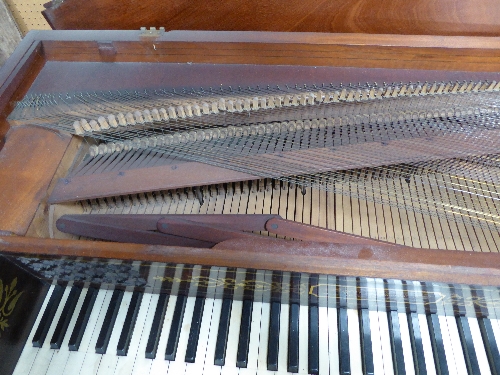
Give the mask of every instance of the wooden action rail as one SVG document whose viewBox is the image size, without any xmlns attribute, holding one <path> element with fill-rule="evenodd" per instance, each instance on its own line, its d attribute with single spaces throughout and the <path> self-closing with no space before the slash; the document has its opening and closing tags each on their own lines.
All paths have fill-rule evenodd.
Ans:
<svg viewBox="0 0 500 375">
<path fill-rule="evenodd" d="M 67 240 L 43 240 L 14 236 L 0 236 L 0 254 L 11 256 L 60 257 L 73 257 L 98 258 L 192 264 L 316 273 L 344 276 L 391 278 L 395 279 L 500 286 L 500 253 L 480 253 L 440 250 L 418 249 L 396 246 L 333 244 L 265 239 L 259 240 L 238 239 L 221 242 L 211 249 L 187 247 Z"/>
</svg>

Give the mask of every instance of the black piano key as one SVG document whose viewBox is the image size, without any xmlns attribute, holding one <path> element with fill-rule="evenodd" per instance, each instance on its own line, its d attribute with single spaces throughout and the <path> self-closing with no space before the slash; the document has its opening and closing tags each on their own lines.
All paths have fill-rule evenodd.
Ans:
<svg viewBox="0 0 500 375">
<path fill-rule="evenodd" d="M 246 299 L 243 301 L 241 322 L 239 336 L 239 340 L 237 352 L 237 358 L 236 363 L 237 367 L 243 368 L 247 368 L 248 355 L 250 336 L 252 316 L 253 304 L 251 300 Z"/>
<path fill-rule="evenodd" d="M 290 305 L 289 316 L 289 323 L 288 346 L 288 372 L 297 373 L 299 364 L 299 316 L 300 306 L 297 302 Z"/>
<path fill-rule="evenodd" d="M 290 296 L 289 319 L 288 345 L 287 372 L 297 373 L 299 365 L 299 324 L 300 302 L 300 273 L 292 272 L 290 279 Z"/>
<path fill-rule="evenodd" d="M 176 353 L 177 349 L 178 341 L 180 334 L 187 298 L 185 295 L 178 295 L 177 298 L 175 309 L 173 314 L 171 326 L 166 348 L 165 355 L 165 359 L 171 361 L 175 360 Z"/>
<path fill-rule="evenodd" d="M 187 347 L 186 346 L 185 362 L 194 363 L 196 359 L 200 330 L 203 316 L 203 312 L 207 293 L 208 283 L 202 282 L 197 285 L 196 298 L 191 321 L 190 334 L 189 332 Z M 202 266 L 200 273 L 200 280 L 209 280 L 211 267 L 207 266 Z"/>
<path fill-rule="evenodd" d="M 124 291 L 115 289 L 113 292 L 103 323 L 101 330 L 96 343 L 95 350 L 96 354 L 106 354 L 108 343 L 113 330 L 118 312 L 124 293 Z"/>
<path fill-rule="evenodd" d="M 368 305 L 368 291 L 366 278 L 358 278 L 357 281 L 358 314 L 359 319 L 360 335 L 362 359 L 363 373 L 369 375 L 373 375 L 374 371 L 373 355 L 372 348 L 371 334 Z"/>
<path fill-rule="evenodd" d="M 415 375 L 423 375 L 427 374 L 425 359 L 424 355 L 422 339 L 417 311 L 416 298 L 413 283 L 404 281 L 402 283 L 405 306 L 407 314 L 407 319 L 409 327 L 410 338 L 414 363 Z"/>
<path fill-rule="evenodd" d="M 338 310 L 338 317 L 339 349 L 340 374 L 343 375 L 351 374 L 350 365 L 349 338 L 348 340 L 349 331 L 348 330 L 347 313 L 347 309 L 341 306 Z"/>
<path fill-rule="evenodd" d="M 491 373 L 494 375 L 500 375 L 500 358 L 499 349 L 497 345 L 491 324 L 490 318 L 486 317 L 479 317 L 478 320 L 479 325 L 488 360 L 490 367 Z"/>
<path fill-rule="evenodd" d="M 203 315 L 203 311 L 205 302 L 205 298 L 201 297 L 197 297 L 195 303 L 191 325 L 188 341 L 185 358 L 185 362 L 191 363 L 195 362 L 198 344 L 200 329 Z"/>
<path fill-rule="evenodd" d="M 309 306 L 309 334 L 308 341 L 309 339 L 308 358 L 308 373 L 317 375 L 319 372 L 319 318 L 318 305 L 314 306 Z"/>
<path fill-rule="evenodd" d="M 308 373 L 317 375 L 319 372 L 319 313 L 318 306 L 319 302 L 317 294 L 313 293 L 309 293 L 309 300 L 308 339 Z M 316 288 L 319 284 L 319 274 L 311 274 L 309 278 L 309 289 Z"/>
<path fill-rule="evenodd" d="M 165 268 L 163 280 L 161 286 L 162 293 L 159 296 L 148 339 L 145 352 L 145 357 L 149 359 L 155 359 L 162 330 L 166 311 L 168 304 L 171 290 L 175 274 L 176 268 L 174 265 L 168 264 Z"/>
<path fill-rule="evenodd" d="M 254 292 L 253 288 L 245 288 L 243 292 L 243 300 L 242 313 L 240 325 L 239 337 L 236 362 L 238 367 L 243 368 L 247 367 L 248 356 L 252 317 Z M 247 270 L 245 284 L 248 285 L 254 285 L 256 276 L 256 270 Z"/>
<path fill-rule="evenodd" d="M 404 296 L 405 300 L 405 305 L 407 313 L 413 312 L 417 312 L 416 301 L 416 299 L 413 286 L 411 283 L 412 282 L 408 283 L 405 281 L 402 282 Z"/>
<path fill-rule="evenodd" d="M 455 316 L 465 316 L 466 314 L 465 303 L 464 305 L 463 300 L 464 300 L 461 288 L 459 285 L 451 284 L 449 284 L 453 308 L 453 309 Z"/>
<path fill-rule="evenodd" d="M 481 286 L 471 286 L 470 289 L 471 295 L 474 301 L 478 301 L 480 303 L 474 303 L 474 307 L 476 314 L 477 317 L 488 317 L 489 315 L 488 307 L 485 302 L 486 300 Z"/>
<path fill-rule="evenodd" d="M 74 313 L 75 308 L 81 293 L 82 288 L 78 286 L 73 286 L 68 296 L 68 298 L 62 311 L 61 316 L 56 327 L 50 343 L 51 349 L 60 349 L 68 328 L 71 319 Z"/>
<path fill-rule="evenodd" d="M 165 355 L 165 360 L 175 360 L 179 338 L 182 326 L 187 298 L 190 287 L 190 282 L 193 270 L 193 265 L 185 266 L 182 272 L 181 281 L 179 285 L 179 289 L 170 329 Z"/>
<path fill-rule="evenodd" d="M 359 309 L 360 328 L 360 332 L 363 367 L 363 373 L 367 375 L 374 375 L 374 367 L 372 347 L 371 334 L 369 316 L 369 309 Z"/>
<path fill-rule="evenodd" d="M 159 296 L 158 301 L 156 308 L 155 313 L 149 335 L 145 353 L 145 357 L 151 359 L 155 359 L 156 357 L 157 350 L 164 319 L 169 299 L 169 294 L 165 293 L 161 293 Z"/>
<path fill-rule="evenodd" d="M 407 314 L 408 320 L 409 330 L 413 355 L 415 372 L 416 375 L 426 375 L 427 373 L 423 348 L 422 338 L 418 318 L 418 314 L 414 312 L 409 312 L 411 313 Z"/>
<path fill-rule="evenodd" d="M 281 303 L 276 301 L 271 302 L 270 311 L 269 337 L 268 341 L 267 364 L 267 369 L 270 371 L 278 371 L 279 340 L 280 319 L 281 309 Z"/>
<path fill-rule="evenodd" d="M 220 317 L 215 351 L 214 360 L 214 364 L 222 367 L 225 363 L 225 356 L 228 336 L 232 305 L 232 299 L 228 298 L 224 298 L 222 302 L 221 313 Z"/>
<path fill-rule="evenodd" d="M 65 286 L 57 284 L 59 285 L 55 285 L 42 317 L 40 321 L 32 341 L 34 347 L 42 347 L 59 305 L 64 292 Z"/>
<path fill-rule="evenodd" d="M 98 289 L 93 287 L 89 287 L 85 297 L 79 314 L 74 327 L 72 334 L 68 343 L 69 349 L 71 351 L 76 351 L 79 349 L 83 335 L 87 326 L 88 321 L 94 305 L 96 297 L 98 293 Z"/>
<path fill-rule="evenodd" d="M 433 351 L 435 364 L 438 375 L 447 375 L 449 374 L 444 348 L 441 330 L 439 324 L 439 320 L 437 314 L 428 314 L 426 315 L 429 328 L 432 349 Z"/>
<path fill-rule="evenodd" d="M 339 352 L 339 356 L 340 374 L 342 375 L 351 373 L 350 364 L 349 339 L 347 307 L 347 281 L 345 277 L 338 277 L 337 281 L 338 283 L 338 291 L 337 295 L 339 308 L 337 317 L 338 321 L 338 330 L 339 334 L 338 338 Z"/>
<path fill-rule="evenodd" d="M 398 312 L 396 311 L 389 311 L 388 316 L 389 328 L 391 345 L 393 362 L 393 366 L 395 375 L 401 375 L 406 373 L 403 351 L 400 326 Z"/>
<path fill-rule="evenodd" d="M 386 297 L 386 303 L 389 331 L 394 373 L 397 375 L 405 374 L 406 370 L 405 367 L 402 342 L 401 337 L 401 332 L 398 311 L 397 305 L 396 288 L 393 280 L 384 280 L 384 293 Z"/>
<path fill-rule="evenodd" d="M 143 293 L 139 291 L 134 291 L 128 309 L 124 324 L 120 336 L 117 347 L 117 355 L 126 357 L 130 343 L 133 333 L 141 303 L 143 295 Z"/>
<path fill-rule="evenodd" d="M 456 320 L 460 337 L 461 343 L 462 348 L 465 360 L 468 373 L 470 375 L 480 374 L 479 364 L 477 358 L 475 349 L 471 333 L 469 323 L 467 317 L 463 316 L 456 316 Z"/>
<path fill-rule="evenodd" d="M 432 283 L 421 283 L 422 289 L 422 295 L 425 306 L 430 336 L 436 368 L 438 375 L 448 375 L 449 371 L 443 342 L 442 334 L 437 313 L 437 307 Z"/>
<path fill-rule="evenodd" d="M 268 339 L 267 368 L 270 371 L 278 371 L 279 340 L 280 324 L 281 304 L 282 276 L 283 278 L 282 272 L 274 271 L 272 278 L 271 299 L 270 314 L 270 318 Z"/>
</svg>

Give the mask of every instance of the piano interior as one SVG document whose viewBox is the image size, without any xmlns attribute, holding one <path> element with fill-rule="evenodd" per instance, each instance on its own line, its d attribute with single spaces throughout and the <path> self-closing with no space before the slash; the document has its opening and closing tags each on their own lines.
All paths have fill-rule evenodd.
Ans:
<svg viewBox="0 0 500 375">
<path fill-rule="evenodd" d="M 500 195 L 498 42 L 488 38 L 464 38 L 459 45 L 453 37 L 367 37 L 361 45 L 356 36 L 212 32 L 113 32 L 31 33 L 0 73 L 1 126 L 6 135 L 0 155 L 2 186 L 0 228 L 0 308 L 0 356 L 9 349 L 15 358 L 0 365 L 0 372 L 8 374 L 140 374 L 155 373 L 254 374 L 281 373 L 325 374 L 500 373 L 500 331 L 498 250 L 500 245 L 498 200 Z M 205 234 L 162 232 L 158 222 L 210 234 L 211 246 L 182 245 L 186 238 L 203 241 Z M 273 231 L 271 226 L 256 227 L 245 221 L 265 216 L 293 229 L 289 232 Z M 221 224 L 196 218 L 205 215 L 232 215 Z M 9 323 L 19 310 L 27 313 L 26 325 Z M 67 229 L 73 223 L 83 223 L 74 231 Z M 246 227 L 234 233 L 240 219 Z M 160 242 L 148 242 L 148 236 L 160 237 Z M 227 240 L 212 240 L 221 233 Z M 36 302 L 29 308 L 28 295 Z M 175 243 L 171 235 L 184 238 Z"/>
</svg>

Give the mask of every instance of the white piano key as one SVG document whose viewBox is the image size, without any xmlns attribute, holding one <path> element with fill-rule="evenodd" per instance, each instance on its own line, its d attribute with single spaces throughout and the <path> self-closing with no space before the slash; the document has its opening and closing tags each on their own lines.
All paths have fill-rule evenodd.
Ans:
<svg viewBox="0 0 500 375">
<path fill-rule="evenodd" d="M 218 282 L 214 281 L 218 279 L 219 271 L 219 267 L 212 267 L 210 271 L 209 278 L 210 281 L 208 285 L 207 290 L 202 319 L 199 336 L 197 352 L 196 356 L 195 363 L 203 365 L 205 362 L 206 358 L 211 325 L 212 323 L 213 311 L 215 299 L 215 295 L 217 283 Z"/>
<path fill-rule="evenodd" d="M 369 307 L 369 312 L 370 330 L 371 336 L 372 348 L 374 367 L 374 375 L 384 375 L 384 368 L 382 346 L 381 338 L 380 334 L 379 319 L 377 309 L 377 287 L 375 279 L 371 278 L 367 278 L 367 293 L 369 297 L 368 303 Z"/>
<path fill-rule="evenodd" d="M 152 365 L 150 371 L 150 375 L 163 375 L 168 374 L 169 364 L 170 366 L 170 361 L 165 360 L 165 352 L 173 316 L 177 299 L 177 296 L 171 295 L 168 302 L 161 333 L 157 351 L 156 358 L 152 361 Z"/>
<path fill-rule="evenodd" d="M 212 267 L 210 271 L 208 284 L 200 328 L 197 350 L 195 361 L 195 363 L 186 363 L 186 374 L 202 374 L 206 358 L 210 331 L 210 327 L 212 322 L 212 317 L 216 287 L 217 283 L 214 281 L 218 279 L 219 267 Z"/>
<path fill-rule="evenodd" d="M 43 344 L 36 356 L 35 360 L 31 369 L 28 375 L 43 375 L 46 373 L 53 355 L 55 351 L 50 348 L 50 341 L 60 318 L 68 297 L 71 289 L 71 285 L 68 285 L 64 290 L 63 294 L 53 319 L 47 335 Z"/>
<path fill-rule="evenodd" d="M 287 372 L 288 342 L 289 316 L 289 292 L 288 288 L 283 288 L 281 299 L 280 323 L 279 340 L 278 363 L 278 372 Z M 290 285 L 290 272 L 283 272 L 282 285 Z"/>
<path fill-rule="evenodd" d="M 262 270 L 256 271 L 255 284 L 255 288 L 252 315 L 250 334 L 248 358 L 247 361 L 247 370 L 257 369 L 258 365 L 259 349 L 259 343 L 260 329 L 262 317 L 262 310 L 263 302 L 262 304 L 264 280 L 266 272 Z M 248 371 L 240 371 L 240 374 L 248 373 Z"/>
<path fill-rule="evenodd" d="M 182 277 L 183 264 L 177 264 L 174 276 L 174 281 L 172 285 L 171 292 L 167 306 L 159 340 L 156 357 L 152 362 L 150 373 L 152 375 L 164 375 L 168 373 L 170 361 L 165 360 L 165 352 L 172 322 L 172 319 L 177 300 L 177 293 L 179 289 L 180 281 Z"/>
<path fill-rule="evenodd" d="M 74 312 L 71 319 L 69 324 L 63 341 L 60 349 L 55 352 L 46 374 L 47 375 L 61 375 L 61 369 L 64 369 L 70 355 L 68 344 L 70 338 L 75 325 L 88 289 L 83 287 L 75 307 Z"/>
<path fill-rule="evenodd" d="M 455 359 L 452 345 L 451 340 L 449 334 L 449 329 L 447 321 L 445 316 L 439 315 L 438 318 L 440 328 L 443 340 L 443 345 L 445 353 L 446 360 L 448 368 L 450 374 L 458 374 L 457 369 L 455 363 Z"/>
<path fill-rule="evenodd" d="M 93 368 L 96 360 L 98 365 L 101 356 L 96 354 L 94 347 L 98 337 L 111 296 L 113 292 L 106 289 L 99 289 L 96 299 L 87 323 L 87 328 L 85 331 L 78 351 L 71 351 L 63 373 L 75 371 L 73 370 L 78 369 L 80 375 L 86 374 L 85 372 L 89 373 L 89 369 L 87 366 L 84 371 L 84 364 Z M 87 356 L 93 356 L 92 360 Z"/>
<path fill-rule="evenodd" d="M 243 303 L 241 299 L 243 291 L 243 288 L 239 288 L 235 291 L 234 296 L 235 300 L 233 300 L 232 304 L 229 329 L 225 360 L 225 364 L 222 368 L 221 375 L 232 375 L 235 373 L 237 352 L 239 339 L 239 335 Z M 238 268 L 236 274 L 236 281 L 235 285 L 244 285 L 246 270 Z"/>
<path fill-rule="evenodd" d="M 141 333 L 137 351 L 135 354 L 135 361 L 134 359 L 131 375 L 138 375 L 149 374 L 150 369 L 152 365 L 153 359 L 146 358 L 145 354 L 147 343 L 149 338 L 150 328 L 153 321 L 156 309 L 158 303 L 159 295 L 157 293 L 149 295 L 150 300 L 146 316 L 143 318 L 144 322 Z M 136 324 L 140 323 L 139 318 Z M 142 299 L 146 298 L 145 294 Z"/>
<path fill-rule="evenodd" d="M 436 370 L 434 360 L 431 343 L 430 338 L 429 329 L 426 318 L 425 314 L 418 314 L 418 318 L 422 340 L 424 355 L 426 364 L 427 374 L 430 375 L 436 375 Z"/>
<path fill-rule="evenodd" d="M 186 305 L 184 310 L 184 314 L 182 320 L 181 331 L 179 336 L 175 360 L 170 362 L 168 374 L 174 375 L 181 374 L 185 373 L 186 364 L 185 359 L 187 344 L 189 336 L 193 314 L 196 297 L 187 297 Z"/>
<path fill-rule="evenodd" d="M 446 316 L 446 320 L 448 325 L 450 339 L 452 346 L 455 359 L 455 366 L 457 370 L 457 374 L 462 375 L 467 375 L 467 369 L 464 356 L 457 325 L 456 320 L 454 316 Z"/>
<path fill-rule="evenodd" d="M 114 374 L 119 375 L 131 375 L 133 371 L 135 362 L 136 362 L 138 357 L 144 357 L 144 351 L 140 354 L 140 344 L 142 337 L 147 337 L 149 333 L 145 327 L 152 322 L 153 314 L 148 314 L 151 310 L 151 304 L 153 295 L 149 293 L 142 295 L 141 304 L 137 316 L 128 351 L 127 356 L 118 356 L 117 361 L 117 365 Z M 151 317 L 150 321 L 147 320 Z M 154 304 L 155 308 L 156 304 Z"/>
<path fill-rule="evenodd" d="M 170 363 L 168 374 L 176 375 L 185 373 L 186 369 L 186 363 L 185 361 L 186 351 L 190 333 L 193 315 L 196 298 L 196 294 L 199 283 L 193 282 L 189 286 L 189 291 L 182 319 L 181 330 L 178 341 L 177 350 L 175 356 L 175 360 Z M 198 280 L 201 272 L 201 266 L 198 265 L 193 267 L 191 278 L 193 280 Z"/>
<path fill-rule="evenodd" d="M 475 351 L 481 375 L 491 375 L 491 371 L 489 366 L 485 348 L 477 319 L 472 317 L 467 317 L 468 320 Z"/>
<path fill-rule="evenodd" d="M 358 311 L 354 309 L 347 309 L 348 322 L 349 340 L 350 364 L 351 370 L 351 374 L 354 375 L 362 374 L 361 349 L 360 336 L 358 315 Z"/>
<path fill-rule="evenodd" d="M 13 375 L 24 375 L 28 374 L 39 350 L 39 348 L 33 347 L 32 342 L 34 336 L 44 312 L 46 307 L 53 292 L 55 285 L 51 285 L 48 290 L 46 296 L 38 313 L 37 317 L 21 354 L 14 370 Z"/>
<path fill-rule="evenodd" d="M 336 305 L 336 294 L 337 294 L 335 276 L 327 276 L 328 286 L 328 299 L 327 303 L 328 309 L 328 343 L 329 371 L 330 375 L 339 375 L 339 360 L 338 337 L 338 332 L 337 317 L 338 313 Z"/>
<path fill-rule="evenodd" d="M 465 285 L 461 285 L 462 292 L 464 305 L 466 312 L 466 314 L 470 329 L 475 352 L 479 367 L 481 375 L 491 375 L 491 371 L 488 362 L 486 351 L 476 315 L 473 302 L 474 300 L 471 295 L 471 291 L 469 286 Z"/>
<path fill-rule="evenodd" d="M 404 313 L 398 313 L 399 320 L 402 345 L 405 367 L 406 375 L 415 375 L 414 362 L 411 344 L 411 340 L 410 336 L 408 323 L 407 319 L 407 315 Z"/>
<path fill-rule="evenodd" d="M 449 337 L 451 348 L 453 352 L 455 371 L 457 375 L 467 375 L 467 369 L 464 356 L 456 319 L 454 315 L 453 306 L 447 297 L 452 295 L 450 289 L 446 284 L 441 284 L 439 287 L 439 296 L 435 295 L 438 302 L 438 296 L 442 304 L 445 316 L 444 317 L 446 324 L 448 337 Z"/>
<path fill-rule="evenodd" d="M 299 322 L 299 374 L 308 374 L 308 363 L 309 325 L 309 311 L 308 307 L 309 301 L 308 302 L 309 282 L 309 275 L 302 272 L 300 282 L 300 299 Z"/>
<path fill-rule="evenodd" d="M 427 373 L 429 375 L 436 375 L 436 370 L 430 335 L 429 329 L 426 317 L 420 282 L 413 282 L 413 286 L 415 293 L 415 297 L 417 309 L 419 323 L 425 360 Z"/>
<path fill-rule="evenodd" d="M 374 375 L 384 374 L 383 360 L 382 357 L 382 346 L 380 336 L 380 331 L 377 311 L 370 310 L 369 313 L 372 348 L 374 367 Z"/>
<path fill-rule="evenodd" d="M 131 342 L 128 355 L 133 355 L 134 359 L 130 364 L 130 368 L 125 368 L 126 374 L 136 375 L 148 374 L 153 361 L 145 356 L 146 349 L 151 327 L 154 317 L 159 298 L 159 290 L 161 287 L 165 270 L 165 264 L 154 262 L 150 266 L 148 275 L 146 292 L 144 293 L 134 332 L 133 340 L 137 339 L 134 335 L 139 334 L 137 345 L 133 351 L 132 347 L 133 343 Z M 147 306 L 146 313 L 147 314 L 143 315 L 142 308 Z M 153 210 L 157 205 L 150 207 L 149 211 Z"/>
<path fill-rule="evenodd" d="M 356 279 L 353 277 L 346 277 L 347 285 L 347 305 L 348 309 L 347 312 L 348 322 L 349 344 L 350 362 L 351 374 L 353 375 L 362 374 L 361 342 L 359 326 L 359 316 L 357 308 L 357 296 Z"/>
<path fill-rule="evenodd" d="M 262 306 L 261 319 L 259 338 L 258 347 L 258 358 L 257 369 L 263 372 L 267 371 L 267 359 L 268 343 L 269 335 L 270 313 L 270 303 L 271 292 L 272 288 L 279 287 L 272 285 L 272 271 L 266 271 L 264 279 L 263 302 Z"/>
<path fill-rule="evenodd" d="M 436 302 L 437 311 L 439 324 L 441 332 L 444 350 L 449 373 L 452 374 L 457 374 L 457 371 L 455 363 L 455 358 L 451 341 L 450 339 L 449 330 L 445 315 L 444 307 L 441 301 L 441 296 L 442 296 L 440 287 L 437 283 L 432 286 L 434 291 L 433 296 Z"/>
<path fill-rule="evenodd" d="M 483 292 L 485 300 L 486 305 L 488 309 L 488 312 L 492 328 L 497 346 L 500 351 L 500 322 L 497 310 L 494 303 L 489 302 L 498 300 L 498 293 L 495 288 L 493 289 L 489 287 L 483 287 Z"/>
<path fill-rule="evenodd" d="M 380 335 L 381 342 L 382 346 L 383 359 L 384 371 L 385 374 L 392 374 L 394 371 L 392 357 L 392 351 L 390 339 L 390 334 L 387 315 L 385 312 L 378 311 L 377 313 L 379 321 Z"/>
<path fill-rule="evenodd" d="M 215 350 L 222 305 L 222 298 L 225 284 L 222 282 L 217 282 L 217 285 L 215 289 L 215 295 L 213 303 L 212 314 L 208 335 L 206 354 L 204 358 L 203 369 L 203 374 L 210 375 L 219 375 L 222 367 L 214 365 Z M 226 267 L 220 267 L 217 278 L 219 280 L 225 280 L 225 277 L 227 269 Z"/>
<path fill-rule="evenodd" d="M 329 372 L 328 334 L 329 325 L 328 322 L 328 305 L 327 307 L 328 300 L 327 296 L 328 290 L 328 281 L 326 275 L 319 275 L 318 296 L 318 311 L 319 333 L 319 374 L 328 374 Z"/>
<path fill-rule="evenodd" d="M 379 279 L 376 279 L 377 297 L 377 310 L 378 321 L 380 336 L 380 341 L 382 353 L 382 357 L 384 372 L 386 374 L 393 374 L 394 372 L 392 355 L 392 351 L 389 333 L 389 326 L 386 308 L 385 293 L 384 289 L 383 280 Z"/>
<path fill-rule="evenodd" d="M 116 368 L 119 356 L 117 356 L 116 352 L 118 343 L 122 328 L 123 327 L 132 296 L 132 292 L 125 291 L 122 298 L 110 338 L 106 353 L 102 355 L 97 374 L 100 375 L 106 375 L 113 374 Z"/>
<path fill-rule="evenodd" d="M 406 313 L 398 313 L 399 322 L 403 353 L 406 375 L 415 375 L 414 362 L 411 344 L 411 340 L 410 335 L 408 322 Z M 396 295 L 398 311 L 405 311 L 404 298 L 403 288 L 401 280 L 393 280 L 393 285 L 395 289 L 395 295 Z"/>
</svg>

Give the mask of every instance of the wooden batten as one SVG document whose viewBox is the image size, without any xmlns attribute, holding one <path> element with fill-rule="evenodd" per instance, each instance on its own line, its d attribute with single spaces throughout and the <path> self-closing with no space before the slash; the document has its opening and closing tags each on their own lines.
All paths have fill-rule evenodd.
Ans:
<svg viewBox="0 0 500 375">
<path fill-rule="evenodd" d="M 0 252 L 12 255 L 24 255 L 58 257 L 64 256 L 179 263 L 275 270 L 318 273 L 346 276 L 359 276 L 389 278 L 411 280 L 484 285 L 500 285 L 500 254 L 464 252 L 440 250 L 416 249 L 392 246 L 323 244 L 307 242 L 298 243 L 268 239 L 247 241 L 239 239 L 222 242 L 211 249 L 206 249 L 85 241 L 61 240 L 43 240 L 12 236 L 2 236 L 0 240 Z"/>
</svg>

